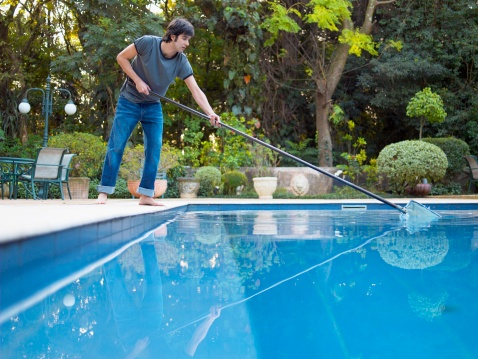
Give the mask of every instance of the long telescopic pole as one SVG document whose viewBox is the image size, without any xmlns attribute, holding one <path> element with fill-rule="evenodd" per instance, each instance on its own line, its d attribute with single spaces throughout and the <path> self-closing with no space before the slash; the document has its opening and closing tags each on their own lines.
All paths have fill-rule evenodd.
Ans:
<svg viewBox="0 0 478 359">
<path fill-rule="evenodd" d="M 221 122 L 221 126 L 232 131 L 237 134 L 262 145 L 291 159 L 302 164 L 327 176 L 348 186 L 353 188 L 394 208 L 405 214 L 406 210 L 402 207 L 387 200 L 375 194 L 352 183 L 340 177 L 334 175 L 293 155 L 286 152 L 267 143 L 236 129 L 231 126 Z M 154 92 L 150 91 L 151 94 L 161 99 L 193 114 L 208 120 L 210 118 L 205 114 L 184 105 Z"/>
</svg>

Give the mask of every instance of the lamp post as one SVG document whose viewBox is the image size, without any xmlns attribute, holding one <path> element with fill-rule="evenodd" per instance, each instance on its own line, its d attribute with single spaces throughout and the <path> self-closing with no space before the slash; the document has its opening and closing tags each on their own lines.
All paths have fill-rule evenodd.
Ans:
<svg viewBox="0 0 478 359">
<path fill-rule="evenodd" d="M 25 114 L 30 111 L 31 107 L 27 99 L 28 92 L 35 90 L 42 92 L 42 114 L 45 120 L 45 124 L 43 142 L 43 147 L 47 147 L 48 143 L 48 123 L 49 117 L 52 113 L 53 101 L 53 92 L 55 91 L 64 92 L 68 94 L 69 98 L 67 105 L 65 107 L 65 112 L 69 115 L 73 115 L 76 111 L 76 106 L 71 99 L 72 95 L 68 90 L 61 88 L 55 89 L 51 89 L 50 85 L 51 81 L 50 75 L 47 76 L 46 83 L 46 87 L 45 91 L 40 88 L 31 88 L 27 90 L 23 99 L 18 108 L 21 113 Z"/>
</svg>

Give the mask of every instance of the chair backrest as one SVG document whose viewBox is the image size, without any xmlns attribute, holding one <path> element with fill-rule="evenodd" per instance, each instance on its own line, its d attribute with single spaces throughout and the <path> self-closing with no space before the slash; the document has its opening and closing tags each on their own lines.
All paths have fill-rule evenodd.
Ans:
<svg viewBox="0 0 478 359">
<path fill-rule="evenodd" d="M 44 147 L 39 150 L 35 164 L 34 169 L 34 179 L 59 179 L 61 175 L 61 166 L 64 155 L 67 149 L 63 148 L 54 148 Z"/>
<path fill-rule="evenodd" d="M 63 181 L 67 181 L 68 179 L 70 169 L 70 165 L 72 158 L 77 154 L 66 154 L 63 156 L 62 165 L 62 169 L 61 180 Z"/>
<path fill-rule="evenodd" d="M 468 166 L 470 170 L 470 175 L 473 179 L 477 179 L 478 181 L 478 161 L 476 157 L 471 155 L 467 156 L 464 156 L 464 157 L 467 162 Z"/>
</svg>

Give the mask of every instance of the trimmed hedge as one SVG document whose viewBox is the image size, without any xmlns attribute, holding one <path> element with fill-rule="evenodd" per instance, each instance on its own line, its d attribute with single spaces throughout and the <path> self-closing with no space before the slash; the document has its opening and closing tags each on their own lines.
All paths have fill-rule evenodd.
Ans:
<svg viewBox="0 0 478 359">
<path fill-rule="evenodd" d="M 220 170 L 215 167 L 211 166 L 205 166 L 198 169 L 195 174 L 195 178 L 199 179 L 200 183 L 200 187 L 198 195 L 205 197 L 212 197 L 214 194 L 214 188 L 220 186 L 221 182 L 221 174 Z"/>
<path fill-rule="evenodd" d="M 448 161 L 448 167 L 446 173 L 447 177 L 452 176 L 458 174 L 462 172 L 465 165 L 465 161 L 462 157 L 470 154 L 470 150 L 467 143 L 459 139 L 452 137 L 448 137 L 446 138 L 427 138 L 421 139 L 425 142 L 433 144 L 439 147 L 443 150 L 447 157 Z"/>
<path fill-rule="evenodd" d="M 236 188 L 243 185 L 247 185 L 248 183 L 247 176 L 243 173 L 239 171 L 235 170 L 232 170 L 227 172 L 223 174 L 222 179 L 224 186 L 223 190 L 224 194 L 231 195 L 235 195 L 236 193 Z"/>
<path fill-rule="evenodd" d="M 443 150 L 436 145 L 422 141 L 403 141 L 386 146 L 380 153 L 377 159 L 378 169 L 380 173 L 386 175 L 390 181 L 390 187 L 394 192 L 401 193 L 405 192 L 407 188 L 412 188 L 419 183 L 425 178 L 430 182 L 439 180 L 444 177 L 448 166 L 447 158 Z"/>
</svg>

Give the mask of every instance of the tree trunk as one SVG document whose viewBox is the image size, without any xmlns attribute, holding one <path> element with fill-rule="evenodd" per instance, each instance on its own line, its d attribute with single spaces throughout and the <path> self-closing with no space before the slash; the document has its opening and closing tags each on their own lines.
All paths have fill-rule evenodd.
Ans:
<svg viewBox="0 0 478 359">
<path fill-rule="evenodd" d="M 324 167 L 333 167 L 332 148 L 332 141 L 330 132 L 330 128 L 328 119 L 329 113 L 329 100 L 326 95 L 318 91 L 317 91 L 315 96 L 316 112 L 316 123 L 318 142 L 319 162 L 319 166 Z"/>
<path fill-rule="evenodd" d="M 332 142 L 330 131 L 329 115 L 331 106 L 332 96 L 341 78 L 348 56 L 349 46 L 345 44 L 337 45 L 335 53 L 331 60 L 329 69 L 326 74 L 324 79 L 317 81 L 317 90 L 315 98 L 316 108 L 316 124 L 318 139 L 319 161 L 319 166 L 324 167 L 333 167 Z M 350 21 L 345 21 L 343 26 L 349 28 L 353 25 Z"/>
<path fill-rule="evenodd" d="M 317 90 L 315 98 L 316 110 L 316 125 L 318 137 L 319 166 L 325 167 L 329 167 L 333 166 L 332 149 L 332 141 L 330 133 L 329 114 L 331 107 L 332 97 L 341 78 L 348 57 L 349 45 L 339 43 L 331 59 L 329 67 L 325 75 L 319 75 L 316 81 L 317 85 Z M 369 36 L 373 26 L 373 16 L 377 6 L 394 3 L 397 0 L 385 0 L 381 1 L 375 0 L 368 0 L 360 32 Z M 344 20 L 342 25 L 344 29 L 354 30 L 354 25 L 352 20 Z"/>
</svg>

